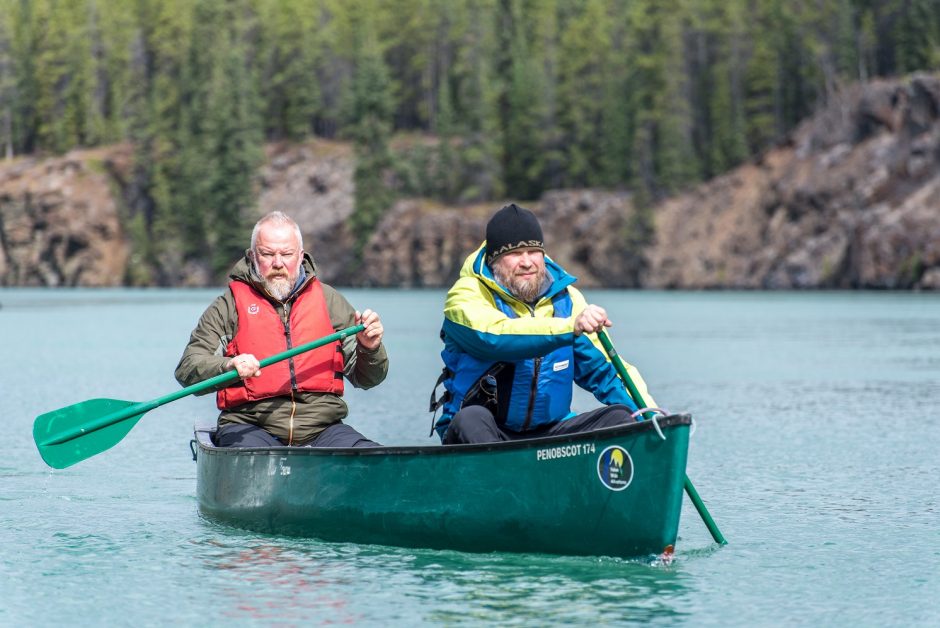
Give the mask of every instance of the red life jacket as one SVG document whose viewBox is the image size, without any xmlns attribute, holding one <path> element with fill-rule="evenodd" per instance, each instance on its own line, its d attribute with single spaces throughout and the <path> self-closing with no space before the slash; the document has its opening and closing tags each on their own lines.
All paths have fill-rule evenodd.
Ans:
<svg viewBox="0 0 940 628">
<path fill-rule="evenodd" d="M 231 357 L 248 352 L 260 360 L 288 349 L 334 333 L 320 282 L 313 277 L 294 300 L 289 316 L 289 326 L 285 326 L 273 304 L 252 287 L 242 281 L 232 281 L 229 286 L 233 294 L 238 318 L 238 330 L 227 347 L 225 355 Z M 343 394 L 343 375 L 344 363 L 341 340 L 328 344 L 262 368 L 260 376 L 247 378 L 217 392 L 217 406 L 221 409 L 230 409 L 248 402 L 291 393 L 292 391 Z"/>
</svg>

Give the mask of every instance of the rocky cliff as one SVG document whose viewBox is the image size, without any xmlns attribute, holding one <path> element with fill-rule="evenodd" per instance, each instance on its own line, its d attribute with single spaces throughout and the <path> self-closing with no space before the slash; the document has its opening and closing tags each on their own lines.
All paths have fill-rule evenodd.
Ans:
<svg viewBox="0 0 940 628">
<path fill-rule="evenodd" d="M 267 160 L 261 171 L 261 190 L 258 202 L 258 216 L 278 209 L 293 217 L 302 228 L 305 249 L 313 254 L 320 267 L 321 274 L 326 281 L 343 285 L 353 283 L 355 266 L 352 254 L 355 237 L 345 224 L 354 209 L 354 190 L 353 177 L 355 165 L 351 145 L 321 140 L 314 140 L 301 145 L 283 145 L 269 146 L 266 152 Z M 245 235 L 247 248 L 250 233 Z"/>
<path fill-rule="evenodd" d="M 129 252 L 126 235 L 120 222 L 111 186 L 111 179 L 104 164 L 111 154 L 122 150 L 119 146 L 106 149 L 73 152 L 54 159 L 20 158 L 0 165 L 0 286 L 116 286 L 122 283 Z"/>
<path fill-rule="evenodd" d="M 457 277 L 465 258 L 481 244 L 484 238 L 486 221 L 500 203 L 454 209 L 418 201 L 401 201 L 383 219 L 366 247 L 361 280 L 368 285 L 396 285 L 413 287 L 449 285 Z M 633 212 L 628 194 L 587 190 L 549 192 L 537 203 L 525 203 L 540 217 L 549 254 L 560 262 L 586 286 L 626 287 L 635 284 L 635 254 L 625 247 L 627 225 Z"/>
<path fill-rule="evenodd" d="M 940 289 L 940 75 L 917 75 L 901 81 L 872 83 L 846 89 L 793 133 L 785 144 L 724 175 L 653 207 L 653 235 L 645 241 L 630 233 L 634 212 L 630 193 L 592 190 L 559 190 L 527 205 L 541 216 L 550 253 L 588 286 L 673 288 L 865 288 Z M 421 199 L 400 200 L 386 215 L 365 247 L 363 262 L 358 264 L 350 257 L 354 237 L 345 224 L 353 209 L 353 154 L 347 145 L 316 140 L 300 145 L 271 145 L 261 175 L 257 215 L 278 208 L 296 217 L 326 280 L 338 284 L 421 287 L 447 285 L 455 278 L 464 259 L 482 240 L 487 216 L 502 203 L 452 209 Z M 119 218 L 122 184 L 130 164 L 129 146 L 75 152 L 53 159 L 20 158 L 0 164 L 0 285 L 121 285 L 132 252 Z"/>
<path fill-rule="evenodd" d="M 903 82 L 877 82 L 847 90 L 793 133 L 788 145 L 768 151 L 762 158 L 668 201 L 656 209 L 656 245 L 650 252 L 650 270 L 643 283 L 650 287 L 824 288 L 940 288 L 940 76 L 917 75 Z"/>
</svg>

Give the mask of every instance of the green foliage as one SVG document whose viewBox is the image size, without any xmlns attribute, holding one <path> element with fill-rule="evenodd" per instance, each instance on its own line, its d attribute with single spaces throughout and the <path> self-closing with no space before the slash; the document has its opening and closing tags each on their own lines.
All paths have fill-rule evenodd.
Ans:
<svg viewBox="0 0 940 628">
<path fill-rule="evenodd" d="M 261 145 L 263 138 L 256 82 L 248 62 L 248 46 L 240 42 L 245 40 L 244 34 L 253 28 L 252 18 L 237 14 L 223 23 L 232 25 L 216 40 L 227 41 L 210 69 L 210 79 L 205 99 L 204 142 L 204 159 L 212 165 L 205 182 L 208 217 L 211 222 L 206 228 L 212 253 L 212 266 L 215 276 L 222 276 L 247 248 L 246 235 L 254 221 L 247 212 L 254 204 L 254 183 L 257 169 L 262 159 Z"/>
<path fill-rule="evenodd" d="M 255 29 L 254 16 L 246 2 L 202 0 L 191 4 L 182 0 L 177 6 L 142 2 L 139 10 L 148 17 L 149 30 L 144 32 L 143 49 L 133 77 L 139 87 L 132 100 L 135 116 L 132 126 L 136 149 L 134 185 L 140 193 L 132 195 L 138 202 L 128 210 L 132 218 L 141 213 L 142 237 L 151 240 L 140 248 L 146 256 L 145 264 L 154 269 L 157 284 L 177 283 L 185 266 L 196 264 L 218 280 L 246 248 L 251 221 L 249 209 L 254 205 L 256 171 L 261 162 L 262 128 L 257 84 L 252 65 L 246 62 L 255 49 L 247 34 Z M 205 47 L 206 40 L 219 45 Z"/>
<path fill-rule="evenodd" d="M 940 52 L 940 17 L 938 13 L 936 0 L 905 0 L 907 1 L 890 3 L 896 11 L 896 19 L 892 34 L 897 48 L 897 72 L 907 73 L 926 68 L 937 68 Z"/>
<path fill-rule="evenodd" d="M 778 85 L 774 78 L 776 74 L 777 55 L 768 40 L 755 41 L 753 52 L 745 69 L 745 103 L 746 133 L 749 149 L 754 153 L 769 144 L 781 134 L 783 129 L 777 114 L 780 110 Z"/>
<path fill-rule="evenodd" d="M 656 0 L 640 0 L 632 4 L 627 19 L 632 36 L 629 45 L 629 55 L 632 60 L 629 82 L 630 100 L 629 109 L 634 117 L 634 127 L 632 153 L 635 166 L 633 185 L 643 198 L 654 199 L 679 187 L 683 184 L 697 179 L 698 159 L 692 147 L 691 129 L 692 123 L 688 103 L 681 95 L 686 89 L 687 77 L 680 67 L 681 31 L 678 2 L 660 2 Z"/>
<path fill-rule="evenodd" d="M 374 228 L 394 201 L 394 192 L 387 182 L 392 164 L 388 143 L 391 131 L 391 119 L 394 108 L 389 74 L 374 34 L 370 14 L 366 13 L 355 32 L 360 35 L 351 87 L 346 100 L 347 123 L 356 148 L 356 167 L 354 175 L 355 193 L 355 207 L 348 224 L 355 236 L 357 258 Z"/>
<path fill-rule="evenodd" d="M 4 155 L 63 151 L 125 140 L 134 143 L 135 167 L 124 187 L 127 226 L 135 242 L 133 282 L 175 283 L 184 266 L 218 277 L 244 247 L 264 140 L 301 141 L 313 134 L 350 139 L 356 144 L 356 209 L 350 220 L 360 249 L 399 193 L 425 195 L 450 203 L 537 199 L 546 189 L 567 186 L 601 186 L 633 189 L 639 208 L 699 180 L 720 174 L 784 137 L 821 102 L 850 82 L 938 68 L 940 61 L 940 2 L 931 0 L 356 0 L 0 0 L 0 142 Z M 394 153 L 388 146 L 395 134 L 423 138 Z"/>
<path fill-rule="evenodd" d="M 459 165 L 458 202 L 476 202 L 503 197 L 505 191 L 502 167 L 501 147 L 503 143 L 499 114 L 500 85 L 495 67 L 497 38 L 494 27 L 497 13 L 496 0 L 467 0 L 452 3 L 451 24 L 452 53 L 446 79 L 454 86 L 450 91 L 455 135 L 461 138 L 458 154 Z"/>
<path fill-rule="evenodd" d="M 522 200 L 538 198 L 549 183 L 552 173 L 552 164 L 561 157 L 555 150 L 551 100 L 544 96 L 554 90 L 544 64 L 545 58 L 535 53 L 539 45 L 538 35 L 544 34 L 546 26 L 538 14 L 528 15 L 524 10 L 525 2 L 510 0 L 500 19 L 507 24 L 500 45 L 505 58 L 498 64 L 499 78 L 503 85 L 499 106 L 501 129 L 504 180 L 507 191 L 511 196 Z"/>
<path fill-rule="evenodd" d="M 565 165 L 562 183 L 565 187 L 597 186 L 603 178 L 602 155 L 598 140 L 603 137 L 605 116 L 603 108 L 617 105 L 607 99 L 607 85 L 611 79 L 612 52 L 611 25 L 606 14 L 603 0 L 587 0 L 562 31 L 559 44 L 558 73 L 559 126 L 561 130 L 561 151 Z"/>
<path fill-rule="evenodd" d="M 319 33 L 318 14 L 321 9 L 319 3 L 308 0 L 260 0 L 258 4 L 258 23 L 260 34 L 258 53 L 259 84 L 264 108 L 263 116 L 266 135 L 273 139 L 285 138 L 301 140 L 312 132 L 314 121 L 321 107 L 321 97 L 317 75 L 317 63 L 322 53 Z"/>
<path fill-rule="evenodd" d="M 745 86 L 746 64 L 744 7 L 738 3 L 728 3 L 717 0 L 697 3 L 698 11 L 690 14 L 689 29 L 695 33 L 693 46 L 696 52 L 691 56 L 690 84 L 692 91 L 690 102 L 695 120 L 693 124 L 693 141 L 703 177 L 712 177 L 740 163 L 748 157 Z"/>
<path fill-rule="evenodd" d="M 440 84 L 437 111 L 437 137 L 439 138 L 437 163 L 439 164 L 439 170 L 437 178 L 437 196 L 448 202 L 453 202 L 457 199 L 459 192 L 457 188 L 459 171 L 459 162 L 454 149 L 453 139 L 455 123 L 450 89 L 448 80 L 443 80 Z"/>
<path fill-rule="evenodd" d="M 13 33 L 7 20 L 0 20 L 0 154 L 10 159 L 13 154 L 13 124 L 15 89 L 15 82 L 12 50 L 13 46 Z M 13 8 L 10 0 L 0 0 L 0 14 L 11 15 Z"/>
</svg>

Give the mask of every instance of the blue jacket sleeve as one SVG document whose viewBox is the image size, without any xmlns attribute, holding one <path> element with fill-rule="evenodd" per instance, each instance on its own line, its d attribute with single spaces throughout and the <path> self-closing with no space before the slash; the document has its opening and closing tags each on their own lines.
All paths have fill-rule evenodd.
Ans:
<svg viewBox="0 0 940 628">
<path fill-rule="evenodd" d="M 606 354 L 591 341 L 591 335 L 583 334 L 578 336 L 574 344 L 575 362 L 574 378 L 576 383 L 582 388 L 593 394 L 597 400 L 606 405 L 615 404 L 622 404 L 634 411 L 638 408 L 628 394 L 624 385 L 612 363 L 607 359 Z"/>
</svg>

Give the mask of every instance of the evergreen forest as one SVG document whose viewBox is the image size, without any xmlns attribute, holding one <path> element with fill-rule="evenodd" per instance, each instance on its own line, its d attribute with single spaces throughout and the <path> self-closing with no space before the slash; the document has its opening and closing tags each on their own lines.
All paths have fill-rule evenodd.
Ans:
<svg viewBox="0 0 940 628">
<path fill-rule="evenodd" d="M 456 205 L 506 198 L 535 200 L 548 189 L 590 187 L 631 189 L 641 206 L 725 171 L 784 139 L 797 124 L 845 85 L 940 67 L 940 0 L 0 0 L 0 150 L 8 160 L 23 154 L 59 154 L 74 148 L 128 142 L 134 147 L 134 198 L 126 209 L 129 229 L 156 257 L 172 246 L 178 259 L 206 258 L 219 273 L 241 253 L 255 200 L 257 171 L 266 141 L 300 141 L 313 136 L 349 141 L 356 149 L 356 207 L 350 225 L 363 241 L 397 196 L 421 196 Z M 422 141 L 393 143 L 403 136 Z"/>
</svg>

